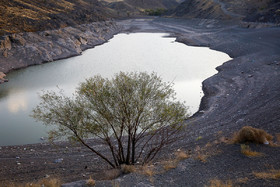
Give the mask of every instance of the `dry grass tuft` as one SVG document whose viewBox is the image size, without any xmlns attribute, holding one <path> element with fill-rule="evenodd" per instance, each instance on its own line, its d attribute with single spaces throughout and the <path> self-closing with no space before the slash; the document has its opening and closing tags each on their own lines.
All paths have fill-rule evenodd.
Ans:
<svg viewBox="0 0 280 187">
<path fill-rule="evenodd" d="M 175 169 L 178 165 L 180 161 L 184 160 L 190 157 L 188 154 L 183 151 L 179 149 L 180 150 L 178 150 L 174 153 L 175 157 L 176 158 L 170 158 L 172 159 L 162 161 L 161 163 L 163 167 L 164 171 L 167 171 L 171 169 Z"/>
<path fill-rule="evenodd" d="M 206 161 L 207 163 L 207 155 L 204 155 L 200 153 L 198 153 L 196 157 L 197 160 L 201 160 L 200 161 L 205 163 Z"/>
<path fill-rule="evenodd" d="M 280 142 L 280 133 L 277 133 L 276 135 L 276 139 L 279 144 Z"/>
<path fill-rule="evenodd" d="M 249 145 L 241 144 L 240 148 L 241 146 L 241 153 L 249 157 L 256 157 L 263 156 L 264 154 L 259 152 L 253 151 L 250 149 Z"/>
<path fill-rule="evenodd" d="M 220 154 L 222 151 L 218 149 L 217 143 L 218 144 L 219 144 L 217 140 L 215 140 L 215 141 L 211 143 L 209 142 L 203 147 L 201 147 L 197 146 L 194 151 L 194 153 L 192 157 L 197 160 L 199 160 L 203 162 L 207 162 L 207 158 Z"/>
<path fill-rule="evenodd" d="M 216 179 L 211 180 L 209 181 L 209 185 L 205 186 L 206 187 L 232 187 L 233 185 L 231 181 L 229 180 L 224 183 L 223 181 Z"/>
<path fill-rule="evenodd" d="M 177 167 L 178 163 L 178 162 L 175 161 L 177 160 L 171 160 L 163 162 L 163 168 L 166 172 L 167 171 L 171 169 L 175 169 Z"/>
<path fill-rule="evenodd" d="M 253 172 L 253 173 L 257 178 L 266 179 L 280 179 L 280 170 L 279 170 L 272 169 L 272 170 L 267 171 L 269 172 Z"/>
<path fill-rule="evenodd" d="M 89 186 L 95 186 L 96 183 L 95 180 L 94 181 L 91 177 L 86 181 L 86 185 Z"/>
<path fill-rule="evenodd" d="M 180 161 L 185 159 L 189 158 L 189 155 L 183 151 L 180 150 L 180 151 L 175 152 L 176 160 Z"/>
<path fill-rule="evenodd" d="M 234 135 L 233 139 L 233 143 L 237 143 L 252 142 L 262 144 L 268 144 L 273 138 L 273 136 L 264 131 L 264 130 L 251 127 L 252 126 L 244 126 L 239 132 Z"/>
<path fill-rule="evenodd" d="M 239 183 L 245 184 L 249 181 L 248 177 L 243 177 L 245 178 L 238 178 L 237 181 Z"/>
<path fill-rule="evenodd" d="M 139 172 L 147 176 L 152 177 L 154 174 L 155 176 L 154 166 L 153 165 L 147 166 L 149 165 L 144 165 L 142 168 L 141 172 Z"/>
<path fill-rule="evenodd" d="M 122 166 L 121 164 L 121 169 L 122 173 L 126 174 L 131 173 L 136 171 L 136 169 L 134 165 L 127 165 L 123 164 Z"/>
</svg>

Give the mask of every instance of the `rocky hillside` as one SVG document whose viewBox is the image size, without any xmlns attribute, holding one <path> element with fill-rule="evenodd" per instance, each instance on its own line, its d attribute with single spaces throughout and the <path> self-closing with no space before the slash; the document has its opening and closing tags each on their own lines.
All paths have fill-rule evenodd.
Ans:
<svg viewBox="0 0 280 187">
<path fill-rule="evenodd" d="M 232 0 L 186 0 L 177 7 L 170 15 L 178 17 L 196 18 L 200 18 L 223 19 L 240 19 L 245 21 L 256 22 L 263 22 L 280 23 L 280 4 L 279 0 L 244 0 L 240 1 Z"/>
<path fill-rule="evenodd" d="M 31 0 L 0 0 L 0 35 L 11 33 L 25 32 L 29 32 L 47 30 L 60 28 L 98 21 L 105 20 L 108 16 L 106 13 L 106 9 L 96 0 Z"/>
<path fill-rule="evenodd" d="M 128 17 L 138 15 L 145 15 L 149 9 L 154 11 L 162 9 L 161 10 L 175 9 L 179 4 L 183 0 L 101 0 L 104 6 L 105 6 L 111 9 L 111 13 L 112 13 L 117 17 Z"/>
<path fill-rule="evenodd" d="M 211 0 L 186 0 L 177 7 L 171 14 L 172 16 L 188 18 L 199 18 L 224 19 L 229 18 L 222 10 L 219 4 Z"/>
</svg>

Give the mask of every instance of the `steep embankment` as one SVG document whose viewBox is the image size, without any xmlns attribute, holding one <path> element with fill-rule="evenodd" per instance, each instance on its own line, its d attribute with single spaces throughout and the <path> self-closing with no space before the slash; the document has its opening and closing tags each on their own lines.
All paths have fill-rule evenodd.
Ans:
<svg viewBox="0 0 280 187">
<path fill-rule="evenodd" d="M 85 49 L 105 42 L 115 34 L 119 29 L 114 22 L 104 21 L 109 17 L 105 7 L 100 4 L 97 0 L 39 0 L 35 1 L 29 0 L 4 0 L 0 2 L 0 11 L 1 15 L 0 20 L 0 72 L 6 73 L 11 70 L 52 61 L 80 54 Z M 2 74 L 0 83 L 5 81 L 3 73 Z"/>
<path fill-rule="evenodd" d="M 280 23 L 280 2 L 276 0 L 258 0 L 254 1 L 248 0 L 241 1 L 229 0 L 187 0 L 180 4 L 171 14 L 172 16 L 181 17 L 195 18 L 218 19 L 235 19 L 253 22 L 263 22 Z"/>
</svg>

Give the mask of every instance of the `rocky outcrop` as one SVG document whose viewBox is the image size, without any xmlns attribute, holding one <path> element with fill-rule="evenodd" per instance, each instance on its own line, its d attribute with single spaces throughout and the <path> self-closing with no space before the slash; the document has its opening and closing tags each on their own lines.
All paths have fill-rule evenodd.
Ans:
<svg viewBox="0 0 280 187">
<path fill-rule="evenodd" d="M 38 32 L 32 32 L 13 34 L 0 37 L 0 72 L 6 73 L 12 70 L 26 67 L 28 66 L 40 64 L 81 54 L 83 50 L 99 45 L 105 42 L 115 34 L 120 31 L 120 27 L 112 21 L 106 21 L 102 22 L 96 22 L 89 24 L 85 24 L 75 27 L 67 27 L 55 30 L 51 30 Z"/>
<path fill-rule="evenodd" d="M 7 76 L 2 72 L 0 72 L 0 84 L 4 82 L 5 82 L 9 81 L 3 77 Z"/>
</svg>

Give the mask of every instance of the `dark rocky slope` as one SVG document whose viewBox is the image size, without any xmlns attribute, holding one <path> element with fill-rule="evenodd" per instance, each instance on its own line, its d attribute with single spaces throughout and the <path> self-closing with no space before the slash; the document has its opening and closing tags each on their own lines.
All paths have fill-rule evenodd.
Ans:
<svg viewBox="0 0 280 187">
<path fill-rule="evenodd" d="M 258 0 L 254 1 L 248 0 L 239 1 L 233 0 L 187 0 L 182 3 L 170 14 L 174 16 L 181 17 L 195 18 L 218 19 L 235 19 L 247 21 L 252 22 L 263 22 L 280 23 L 280 2 L 277 0 Z"/>
<path fill-rule="evenodd" d="M 111 14 L 115 16 L 114 17 L 118 18 L 138 16 L 144 15 L 146 14 L 145 10 L 152 10 L 163 9 L 165 10 L 172 9 L 176 8 L 179 4 L 180 3 L 176 0 L 121 0 L 123 1 L 115 0 L 104 0 L 102 1 L 104 5 L 105 6 L 111 9 Z"/>
</svg>

